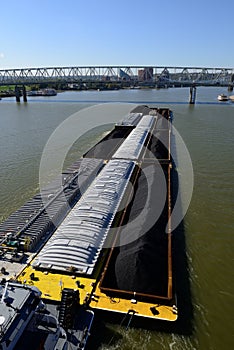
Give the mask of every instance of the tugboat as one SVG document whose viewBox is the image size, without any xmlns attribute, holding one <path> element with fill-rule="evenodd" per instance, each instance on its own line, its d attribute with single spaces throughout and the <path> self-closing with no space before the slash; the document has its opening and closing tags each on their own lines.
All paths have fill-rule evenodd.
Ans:
<svg viewBox="0 0 234 350">
<path fill-rule="evenodd" d="M 76 291 L 67 290 L 63 292 L 60 304 L 53 303 L 45 304 L 41 298 L 42 294 L 38 288 L 32 285 L 26 285 L 10 281 L 2 280 L 0 286 L 0 350 L 24 350 L 27 343 L 27 349 L 37 350 L 42 349 L 47 350 L 84 349 L 86 344 L 93 318 L 93 312 L 79 307 Z"/>
</svg>

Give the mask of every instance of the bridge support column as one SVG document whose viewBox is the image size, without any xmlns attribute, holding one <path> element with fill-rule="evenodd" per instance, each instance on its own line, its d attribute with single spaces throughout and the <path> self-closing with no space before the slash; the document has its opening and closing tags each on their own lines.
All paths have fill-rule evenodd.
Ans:
<svg viewBox="0 0 234 350">
<path fill-rule="evenodd" d="M 23 86 L 23 101 L 26 102 L 27 102 L 27 98 L 26 89 L 24 85 Z"/>
<path fill-rule="evenodd" d="M 20 98 L 21 94 L 20 89 L 18 86 L 15 86 L 15 92 L 16 102 L 20 102 Z"/>
<path fill-rule="evenodd" d="M 196 96 L 196 85 L 195 87 L 194 85 L 190 87 L 190 96 L 189 103 L 191 104 L 195 104 Z"/>
</svg>

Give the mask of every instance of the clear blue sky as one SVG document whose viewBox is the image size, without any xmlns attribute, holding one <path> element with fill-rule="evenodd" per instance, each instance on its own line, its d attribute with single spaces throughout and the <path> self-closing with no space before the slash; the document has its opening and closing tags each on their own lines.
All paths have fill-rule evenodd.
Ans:
<svg viewBox="0 0 234 350">
<path fill-rule="evenodd" d="M 117 0 L 20 0 L 1 1 L 0 14 L 1 33 L 0 40 L 0 69 L 9 68 L 64 66 L 108 65 L 132 65 L 222 67 L 234 68 L 234 47 L 233 43 L 234 21 L 234 0 L 196 0 L 192 1 L 184 0 Z"/>
</svg>

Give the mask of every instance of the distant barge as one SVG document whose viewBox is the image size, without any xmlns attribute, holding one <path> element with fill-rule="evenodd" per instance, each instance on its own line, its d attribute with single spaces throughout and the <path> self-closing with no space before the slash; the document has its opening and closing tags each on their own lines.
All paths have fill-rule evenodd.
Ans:
<svg viewBox="0 0 234 350">
<path fill-rule="evenodd" d="M 9 277 L 22 283 L 36 286 L 42 293 L 42 298 L 48 302 L 61 302 L 63 289 L 78 290 L 79 302 L 83 307 L 93 310 L 97 309 L 126 314 L 130 313 L 143 317 L 172 321 L 178 318 L 172 264 L 172 242 L 170 217 L 171 213 L 171 176 L 172 162 L 170 152 L 170 140 L 172 112 L 168 109 L 149 108 L 145 106 L 138 106 L 97 144 L 62 174 L 63 187 L 59 188 L 58 182 L 54 181 L 42 193 L 35 196 L 0 225 L 2 278 L 6 278 L 5 272 L 14 269 Z M 162 176 L 165 188 L 164 201 L 162 205 Z M 165 232 L 168 224 L 168 233 Z"/>
</svg>

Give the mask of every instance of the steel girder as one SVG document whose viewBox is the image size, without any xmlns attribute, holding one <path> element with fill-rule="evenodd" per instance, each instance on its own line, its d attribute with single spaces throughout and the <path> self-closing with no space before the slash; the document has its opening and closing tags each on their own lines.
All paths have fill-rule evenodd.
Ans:
<svg viewBox="0 0 234 350">
<path fill-rule="evenodd" d="M 120 81 L 124 79 L 121 76 L 120 71 L 124 73 L 129 79 L 135 81 L 142 80 L 142 76 L 144 76 L 143 80 L 147 80 L 155 83 L 160 79 L 167 79 L 168 82 L 174 83 L 178 82 L 204 84 L 210 83 L 211 84 L 227 84 L 231 83 L 234 72 L 234 68 L 217 68 L 183 67 L 147 66 L 88 66 L 86 67 L 58 67 L 7 69 L 0 70 L 0 85 L 32 84 L 39 83 L 56 83 L 61 82 L 68 83 L 84 81 L 85 82 L 93 82 L 106 80 L 113 81 Z M 142 72 L 147 73 L 142 75 Z"/>
</svg>

